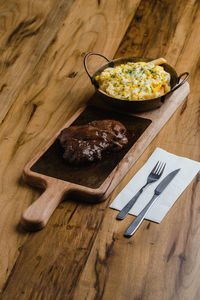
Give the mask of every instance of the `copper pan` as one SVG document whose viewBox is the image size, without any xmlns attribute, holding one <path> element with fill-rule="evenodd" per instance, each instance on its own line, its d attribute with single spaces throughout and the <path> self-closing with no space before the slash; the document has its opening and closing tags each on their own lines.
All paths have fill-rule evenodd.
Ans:
<svg viewBox="0 0 200 300">
<path fill-rule="evenodd" d="M 119 59 L 110 60 L 102 54 L 98 53 L 90 52 L 84 58 L 84 65 L 86 72 L 88 75 L 97 92 L 98 96 L 101 98 L 103 102 L 110 106 L 129 113 L 134 112 L 142 112 L 158 108 L 164 103 L 168 96 L 176 90 L 186 82 L 189 76 L 189 72 L 185 72 L 178 76 L 174 68 L 167 63 L 161 64 L 166 72 L 170 73 L 171 77 L 170 84 L 172 89 L 167 93 L 159 97 L 150 99 L 140 100 L 136 100 L 132 101 L 123 99 L 125 100 L 115 98 L 108 95 L 103 91 L 99 89 L 98 83 L 94 79 L 96 75 L 98 75 L 105 69 L 109 67 L 114 67 L 121 64 L 125 64 L 128 62 L 137 62 L 141 61 L 145 62 L 152 61 L 152 58 L 135 57 L 117 58 Z M 107 62 L 95 71 L 92 76 L 88 70 L 87 63 L 88 56 L 95 55 L 103 57 Z M 185 78 L 181 81 L 182 76 Z"/>
</svg>

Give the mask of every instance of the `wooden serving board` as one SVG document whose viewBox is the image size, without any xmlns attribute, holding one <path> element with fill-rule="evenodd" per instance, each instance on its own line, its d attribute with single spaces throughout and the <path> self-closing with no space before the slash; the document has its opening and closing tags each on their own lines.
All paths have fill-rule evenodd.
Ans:
<svg viewBox="0 0 200 300">
<path fill-rule="evenodd" d="M 113 111 L 103 107 L 99 107 L 98 98 L 95 104 L 95 95 L 92 99 L 94 106 L 89 105 L 78 110 L 73 116 L 59 131 L 50 141 L 24 168 L 23 177 L 26 182 L 33 186 L 40 187 L 46 191 L 23 213 L 21 221 L 22 225 L 28 230 L 38 230 L 44 228 L 53 212 L 61 201 L 68 195 L 77 199 L 96 203 L 105 200 L 121 180 L 168 120 L 182 103 L 189 93 L 189 84 L 186 83 L 171 95 L 159 109 L 143 113 L 129 115 Z M 101 161 L 79 167 L 70 165 L 64 162 L 62 158 L 62 151 L 57 138 L 61 130 L 72 125 L 79 125 L 86 124 L 92 120 L 111 119 L 118 120 L 126 126 L 128 133 L 129 142 L 126 148 L 119 152 L 105 155 Z"/>
</svg>

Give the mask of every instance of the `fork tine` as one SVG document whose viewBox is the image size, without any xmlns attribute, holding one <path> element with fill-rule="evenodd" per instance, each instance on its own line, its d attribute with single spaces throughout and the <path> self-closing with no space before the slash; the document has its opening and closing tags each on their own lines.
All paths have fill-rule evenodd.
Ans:
<svg viewBox="0 0 200 300">
<path fill-rule="evenodd" d="M 162 163 L 159 168 L 158 173 L 159 176 L 161 176 L 165 168 L 166 164 L 167 163 Z"/>
<path fill-rule="evenodd" d="M 159 161 L 158 161 L 152 170 L 151 173 L 154 173 L 159 163 Z"/>
<path fill-rule="evenodd" d="M 162 164 L 162 162 L 159 162 L 159 163 L 155 171 L 154 170 L 154 174 L 158 174 L 159 172 L 159 170 Z"/>
<path fill-rule="evenodd" d="M 160 170 L 162 166 L 162 162 L 160 162 L 158 166 L 158 168 L 157 168 L 155 173 L 158 175 L 159 175 Z"/>
<path fill-rule="evenodd" d="M 165 162 L 160 173 L 160 177 L 162 175 L 166 166 L 166 164 Z"/>
</svg>

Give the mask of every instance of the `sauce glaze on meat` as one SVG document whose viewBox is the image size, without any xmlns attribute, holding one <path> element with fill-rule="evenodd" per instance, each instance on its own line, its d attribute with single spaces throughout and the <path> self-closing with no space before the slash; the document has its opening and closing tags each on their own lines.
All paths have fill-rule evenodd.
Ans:
<svg viewBox="0 0 200 300">
<path fill-rule="evenodd" d="M 92 162 L 97 160 L 101 160 L 102 156 L 102 152 L 107 152 L 118 151 L 122 149 L 128 142 L 126 135 L 126 129 L 123 124 L 118 121 L 112 120 L 100 120 L 91 122 L 85 125 L 77 126 L 72 126 L 63 130 L 59 136 L 60 143 L 64 150 L 63 158 L 69 163 L 80 164 L 87 162 Z"/>
</svg>

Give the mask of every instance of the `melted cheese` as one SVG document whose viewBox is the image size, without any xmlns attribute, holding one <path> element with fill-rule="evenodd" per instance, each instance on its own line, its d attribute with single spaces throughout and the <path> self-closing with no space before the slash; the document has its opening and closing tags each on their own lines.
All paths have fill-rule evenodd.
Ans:
<svg viewBox="0 0 200 300">
<path fill-rule="evenodd" d="M 154 64 L 150 62 L 149 63 L 141 62 L 134 63 L 129 61 L 127 64 L 122 64 L 113 68 L 106 68 L 101 74 L 96 76 L 95 79 L 99 84 L 99 88 L 110 96 L 121 99 L 132 100 L 139 100 L 155 98 L 161 96 L 170 91 L 170 74 L 165 71 L 163 67 Z"/>
</svg>

